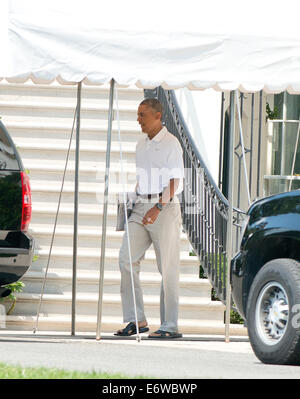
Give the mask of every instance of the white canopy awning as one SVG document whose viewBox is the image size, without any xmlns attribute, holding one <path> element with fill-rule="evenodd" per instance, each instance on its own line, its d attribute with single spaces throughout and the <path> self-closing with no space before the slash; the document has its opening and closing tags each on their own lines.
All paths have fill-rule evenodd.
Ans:
<svg viewBox="0 0 300 399">
<path fill-rule="evenodd" d="M 101 84 L 111 82 L 106 159 L 106 180 L 104 198 L 107 198 L 112 125 L 113 93 L 115 82 L 120 85 L 136 85 L 142 88 L 153 88 L 160 85 L 169 89 L 184 87 L 202 90 L 208 88 L 225 91 L 233 90 L 279 92 L 286 90 L 292 93 L 300 93 L 300 54 L 299 5 L 293 0 L 265 2 L 258 0 L 252 0 L 247 3 L 239 0 L 151 0 L 147 2 L 139 0 L 110 0 L 106 2 L 95 0 L 2 0 L 0 16 L 0 45 L 1 51 L 0 78 L 15 82 L 25 82 L 30 79 L 37 83 L 51 83 L 55 79 L 64 84 L 72 84 L 82 81 L 87 84 Z M 75 330 L 76 277 L 79 162 L 80 102 L 81 83 L 78 88 L 75 183 L 73 260 L 72 297 L 72 335 Z M 100 335 L 105 249 L 107 202 L 104 200 L 97 326 L 97 340 Z M 229 203 L 227 227 L 226 249 L 229 265 L 231 260 L 233 197 L 233 174 L 231 165 L 229 169 L 228 199 Z M 227 268 L 226 307 L 226 338 L 228 341 L 230 306 L 230 268 Z M 231 105 L 229 159 L 233 160 L 234 107 Z M 231 92 L 231 101 L 234 106 L 234 97 Z"/>
<path fill-rule="evenodd" d="M 201 89 L 212 88 L 223 91 L 238 89 L 253 92 L 263 89 L 267 92 L 279 92 L 287 89 L 290 93 L 300 93 L 300 35 L 298 25 L 299 6 L 296 1 L 287 0 L 283 3 L 277 0 L 271 3 L 252 0 L 246 4 L 236 0 L 203 2 L 198 0 L 173 1 L 165 0 L 145 2 L 133 0 L 128 2 L 112 0 L 105 2 L 94 0 L 77 1 L 49 0 L 7 0 L 0 3 L 3 10 L 7 7 L 7 24 L 1 23 L 1 37 L 2 59 L 0 67 L 0 76 L 14 82 L 23 82 L 30 78 L 37 83 L 49 83 L 56 79 L 64 84 L 82 81 L 87 84 L 104 84 L 114 78 L 118 85 L 134 85 L 145 88 L 152 88 L 160 85 L 168 89 L 187 87 L 191 89 Z"/>
</svg>

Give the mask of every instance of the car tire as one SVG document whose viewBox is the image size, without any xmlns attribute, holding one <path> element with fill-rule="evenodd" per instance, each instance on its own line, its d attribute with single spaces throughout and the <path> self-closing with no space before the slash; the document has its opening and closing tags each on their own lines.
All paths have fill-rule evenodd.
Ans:
<svg viewBox="0 0 300 399">
<path fill-rule="evenodd" d="M 248 331 L 250 342 L 255 354 L 263 363 L 278 364 L 300 365 L 300 263 L 295 260 L 282 258 L 270 261 L 264 265 L 254 278 L 249 294 L 246 311 Z"/>
</svg>

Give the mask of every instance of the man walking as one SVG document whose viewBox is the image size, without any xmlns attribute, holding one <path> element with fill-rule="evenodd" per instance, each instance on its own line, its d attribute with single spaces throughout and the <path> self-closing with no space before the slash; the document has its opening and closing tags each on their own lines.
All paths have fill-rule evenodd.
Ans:
<svg viewBox="0 0 300 399">
<path fill-rule="evenodd" d="M 183 187 L 184 170 L 181 146 L 178 141 L 162 124 L 163 107 L 157 99 L 145 99 L 138 107 L 138 121 L 145 136 L 138 143 L 136 149 L 136 158 L 137 180 L 136 190 L 138 197 L 129 220 L 128 226 L 137 312 L 138 325 L 140 333 L 149 331 L 147 320 L 144 311 L 143 295 L 139 279 L 140 263 L 152 242 L 155 250 L 158 269 L 162 277 L 160 297 L 160 314 L 161 324 L 159 329 L 148 336 L 150 338 L 177 338 L 182 336 L 178 331 L 178 313 L 180 249 L 181 215 L 179 200 L 176 195 L 182 191 Z M 136 334 L 134 303 L 132 292 L 130 268 L 127 233 L 125 232 L 119 256 L 119 263 L 121 274 L 121 294 L 124 322 L 129 323 L 125 328 L 118 330 L 115 335 L 126 336 Z"/>
</svg>

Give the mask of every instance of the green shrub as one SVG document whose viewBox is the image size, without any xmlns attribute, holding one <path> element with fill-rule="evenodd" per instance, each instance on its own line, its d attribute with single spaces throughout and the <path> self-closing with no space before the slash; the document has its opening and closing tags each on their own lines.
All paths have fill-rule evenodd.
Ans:
<svg viewBox="0 0 300 399">
<path fill-rule="evenodd" d="M 230 315 L 230 323 L 233 324 L 244 324 L 244 320 L 240 315 L 239 313 L 233 310 L 231 310 Z"/>
<path fill-rule="evenodd" d="M 244 320 L 237 311 L 231 310 L 230 315 L 230 323 L 233 324 L 244 324 Z M 199 278 L 207 278 L 207 276 L 204 269 L 202 265 L 200 263 L 199 274 Z M 214 301 L 219 301 L 219 299 L 214 288 L 212 288 L 211 293 L 211 300 Z M 224 259 L 222 259 L 221 266 L 219 272 L 221 274 L 221 278 L 223 281 L 223 271 Z M 195 252 L 191 252 L 190 255 L 192 256 L 196 256 Z M 211 261 L 213 258 L 213 256 L 211 256 Z M 217 255 L 218 257 L 219 259 L 219 255 Z"/>
</svg>

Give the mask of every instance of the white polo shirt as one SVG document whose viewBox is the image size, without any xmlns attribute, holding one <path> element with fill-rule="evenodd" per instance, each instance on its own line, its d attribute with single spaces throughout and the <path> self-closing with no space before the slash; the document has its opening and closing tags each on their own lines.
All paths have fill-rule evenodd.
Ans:
<svg viewBox="0 0 300 399">
<path fill-rule="evenodd" d="M 180 182 L 179 186 L 175 194 L 179 194 L 183 189 L 184 168 L 183 159 L 183 152 L 180 144 L 177 138 L 173 135 L 164 127 L 155 137 L 150 140 L 147 134 L 137 143 L 136 150 L 136 172 L 138 185 L 137 190 L 138 194 L 155 194 L 160 193 L 168 186 L 170 179 L 179 178 Z"/>
</svg>

